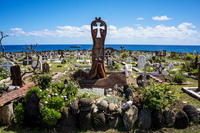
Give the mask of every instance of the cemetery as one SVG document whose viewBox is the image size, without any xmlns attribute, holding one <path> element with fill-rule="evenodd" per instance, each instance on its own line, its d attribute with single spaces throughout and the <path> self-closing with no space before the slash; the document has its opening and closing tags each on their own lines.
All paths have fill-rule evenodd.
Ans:
<svg viewBox="0 0 200 133">
<path fill-rule="evenodd" d="M 100 17 L 91 22 L 91 32 L 93 44 L 93 48 L 86 50 L 64 50 L 60 49 L 51 51 L 37 51 L 38 44 L 32 45 L 27 45 L 26 52 L 17 52 L 7 53 L 2 43 L 2 39 L 10 39 L 1 32 L 1 38 L 0 42 L 2 49 L 1 53 L 0 68 L 0 131 L 13 131 L 17 130 L 27 132 L 31 131 L 40 132 L 84 132 L 89 131 L 96 132 L 100 131 L 105 132 L 158 132 L 174 132 L 188 130 L 199 127 L 200 116 L 200 71 L 199 56 L 197 50 L 192 53 L 177 53 L 164 50 L 160 51 L 146 51 L 124 50 L 125 46 L 119 46 L 120 50 L 110 48 L 105 48 L 105 41 L 107 33 L 107 24 Z"/>
</svg>

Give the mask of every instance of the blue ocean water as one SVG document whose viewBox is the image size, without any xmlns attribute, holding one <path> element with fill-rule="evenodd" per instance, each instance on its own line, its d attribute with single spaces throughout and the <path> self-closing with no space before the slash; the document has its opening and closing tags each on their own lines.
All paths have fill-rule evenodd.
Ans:
<svg viewBox="0 0 200 133">
<path fill-rule="evenodd" d="M 199 53 L 200 53 L 200 45 L 147 45 L 141 44 L 143 45 L 138 44 L 134 44 L 132 45 L 128 44 L 126 45 L 127 44 L 123 45 L 126 50 L 144 51 L 154 51 L 165 50 L 171 52 L 180 52 L 178 53 L 186 52 L 193 53 L 194 49 L 195 50 Z M 70 49 L 68 50 L 76 49 L 74 50 L 92 49 L 93 45 L 91 44 L 71 44 L 65 44 L 67 45 L 61 44 L 38 44 L 36 51 L 43 51 L 60 50 L 58 49 L 65 50 L 66 48 L 66 50 Z M 5 51 L 6 52 L 16 52 L 27 51 L 29 51 L 22 48 L 27 46 L 25 45 L 4 45 Z M 115 49 L 116 49 L 120 50 L 121 45 L 111 44 L 105 44 L 105 48 L 108 47 L 112 47 Z M 82 47 L 80 48 L 70 48 L 70 46 L 75 46 L 78 45 Z M 0 51 L 2 51 L 2 49 L 0 46 Z"/>
</svg>

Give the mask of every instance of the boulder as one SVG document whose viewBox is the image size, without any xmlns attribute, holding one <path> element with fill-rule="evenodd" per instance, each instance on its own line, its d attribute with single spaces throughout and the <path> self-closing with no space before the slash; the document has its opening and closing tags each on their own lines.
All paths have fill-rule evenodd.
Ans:
<svg viewBox="0 0 200 133">
<path fill-rule="evenodd" d="M 114 103 L 110 103 L 108 107 L 111 112 L 115 111 L 115 104 Z"/>
<path fill-rule="evenodd" d="M 80 112 L 79 115 L 78 120 L 79 128 L 82 130 L 90 130 L 91 128 L 91 114 L 92 113 L 88 112 L 83 111 L 85 112 Z"/>
<path fill-rule="evenodd" d="M 103 111 L 107 110 L 108 106 L 108 102 L 104 100 L 103 100 L 98 103 L 97 104 L 98 109 L 101 110 L 105 110 Z"/>
<path fill-rule="evenodd" d="M 78 78 L 83 79 L 87 79 L 88 77 L 88 72 L 84 70 L 80 69 L 79 70 L 75 72 L 72 76 L 76 81 Z"/>
<path fill-rule="evenodd" d="M 162 110 L 155 110 L 152 112 L 153 126 L 155 129 L 159 129 L 163 126 L 164 122 L 164 119 Z"/>
<path fill-rule="evenodd" d="M 132 129 L 134 124 L 138 118 L 138 108 L 136 106 L 132 105 L 128 111 L 124 112 L 123 116 L 123 120 L 125 127 L 126 130 L 129 131 Z"/>
<path fill-rule="evenodd" d="M 71 102 L 70 107 L 70 109 L 73 115 L 76 115 L 78 111 L 79 107 L 78 108 L 78 103 L 76 99 L 75 99 Z"/>
<path fill-rule="evenodd" d="M 118 127 L 119 125 L 123 123 L 121 116 L 118 112 L 113 112 L 112 114 L 108 115 L 107 114 L 107 118 L 108 124 L 110 128 L 114 128 L 114 129 Z"/>
<path fill-rule="evenodd" d="M 163 114 L 165 119 L 164 124 L 166 125 L 170 125 L 175 123 L 175 113 L 171 110 L 167 111 L 164 111 Z"/>
<path fill-rule="evenodd" d="M 56 127 L 56 131 L 61 132 L 66 132 L 73 131 L 76 127 L 76 116 L 72 115 L 72 113 L 67 109 L 69 108 L 65 107 L 64 108 L 61 114 L 61 120 L 60 118 L 57 125 L 59 126 Z"/>
<path fill-rule="evenodd" d="M 10 103 L 0 108 L 0 123 L 3 125 L 10 125 L 13 121 L 13 103 Z"/>
<path fill-rule="evenodd" d="M 94 103 L 93 102 L 91 99 L 87 98 L 81 98 L 79 101 L 78 105 L 81 106 L 86 106 L 84 107 L 90 106 Z"/>
<path fill-rule="evenodd" d="M 188 104 L 184 106 L 183 109 L 183 110 L 187 115 L 189 119 L 189 122 L 193 121 L 194 122 L 198 121 L 199 119 L 198 110 L 193 106 L 195 105 Z"/>
<path fill-rule="evenodd" d="M 83 107 L 85 106 L 80 106 L 79 109 L 81 111 L 86 111 L 90 112 L 92 109 L 92 104 L 91 106 Z"/>
<path fill-rule="evenodd" d="M 130 85 L 125 84 L 124 87 L 125 99 L 126 97 L 127 101 L 128 101 L 132 100 L 129 98 L 133 98 L 133 93 L 130 87 L 128 86 Z"/>
<path fill-rule="evenodd" d="M 141 109 L 141 111 L 139 112 L 139 116 L 138 120 L 139 118 L 140 128 L 145 129 L 150 129 L 151 127 L 151 121 L 152 123 L 151 114 L 151 109 L 149 108 L 145 108 Z"/>
<path fill-rule="evenodd" d="M 103 111 L 98 111 L 96 115 L 95 113 L 92 117 L 93 119 L 92 120 L 94 121 L 92 121 L 94 129 L 97 130 L 105 130 L 106 128 L 105 129 L 106 123 L 106 119 L 104 114 Z"/>
<path fill-rule="evenodd" d="M 39 121 L 40 112 L 39 109 L 39 105 L 38 107 L 40 99 L 38 97 L 36 93 L 33 93 L 29 95 L 27 101 L 25 105 L 24 118 L 25 124 L 30 127 L 34 127 L 37 126 L 37 125 Z"/>
<path fill-rule="evenodd" d="M 176 128 L 180 128 L 183 129 L 188 127 L 189 123 L 189 119 L 187 115 L 184 111 L 182 111 L 182 110 L 178 112 L 175 117 L 175 126 Z"/>
</svg>

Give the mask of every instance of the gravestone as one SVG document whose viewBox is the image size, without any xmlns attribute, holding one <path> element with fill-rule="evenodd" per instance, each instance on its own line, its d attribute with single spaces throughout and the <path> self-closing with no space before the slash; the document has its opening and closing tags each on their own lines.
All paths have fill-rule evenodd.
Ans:
<svg viewBox="0 0 200 133">
<path fill-rule="evenodd" d="M 147 62 L 150 58 L 150 57 L 147 53 L 146 58 Z"/>
<path fill-rule="evenodd" d="M 127 57 L 127 58 L 126 62 L 129 63 L 131 63 L 131 57 Z"/>
<path fill-rule="evenodd" d="M 145 87 L 145 86 L 150 84 L 150 77 L 151 76 L 147 75 L 141 75 L 137 77 L 137 85 L 141 87 Z M 146 80 L 145 82 L 144 80 L 144 76 L 145 76 Z"/>
<path fill-rule="evenodd" d="M 128 64 L 124 65 L 120 71 L 121 72 L 125 72 L 126 77 L 131 77 L 132 75 L 132 65 L 131 64 Z"/>
<path fill-rule="evenodd" d="M 49 73 L 50 71 L 49 64 L 47 63 L 45 63 L 42 65 L 42 69 L 43 73 Z"/>
<path fill-rule="evenodd" d="M 139 69 L 142 69 L 146 61 L 146 57 L 143 55 L 139 55 L 138 57 L 138 61 L 137 66 Z"/>
<path fill-rule="evenodd" d="M 42 70 L 42 63 L 39 59 L 38 64 L 38 66 L 37 64 L 37 60 L 33 60 L 35 61 L 32 61 L 32 68 L 35 68 L 36 66 L 37 65 L 37 68 L 40 70 Z"/>
<path fill-rule="evenodd" d="M 4 61 L 2 64 L 2 68 L 9 72 L 10 72 L 10 67 L 14 66 L 14 64 L 12 62 L 8 61 Z"/>
<path fill-rule="evenodd" d="M 20 67 L 19 65 L 15 65 L 17 66 L 12 66 L 10 69 L 11 73 L 11 77 L 10 77 L 12 81 L 12 85 L 15 86 L 22 86 L 22 79 Z"/>
<path fill-rule="evenodd" d="M 112 65 L 112 59 L 108 58 L 107 61 L 107 65 L 110 66 Z"/>
<path fill-rule="evenodd" d="M 101 20 L 100 16 L 99 18 L 96 17 L 94 21 L 91 24 L 91 30 L 93 42 L 92 57 L 92 65 L 91 69 L 89 73 L 89 77 L 90 79 L 94 79 L 105 78 L 106 76 L 104 60 L 105 57 L 104 56 L 105 51 L 104 44 L 106 36 L 107 30 L 107 26 L 105 22 Z"/>
<path fill-rule="evenodd" d="M 26 56 L 23 61 L 23 65 L 31 65 L 32 63 L 32 57 Z"/>
<path fill-rule="evenodd" d="M 64 59 L 62 59 L 61 63 L 64 64 L 66 63 L 66 60 Z"/>
<path fill-rule="evenodd" d="M 174 69 L 174 65 L 170 63 L 168 66 L 168 68 L 170 71 Z"/>
</svg>

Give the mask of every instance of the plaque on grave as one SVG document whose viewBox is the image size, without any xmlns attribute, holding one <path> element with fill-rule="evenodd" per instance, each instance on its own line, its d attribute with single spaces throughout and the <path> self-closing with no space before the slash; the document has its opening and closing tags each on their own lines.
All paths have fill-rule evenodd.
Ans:
<svg viewBox="0 0 200 133">
<path fill-rule="evenodd" d="M 44 73 L 49 73 L 50 71 L 49 64 L 48 63 L 44 63 L 42 67 L 43 74 Z"/>
<path fill-rule="evenodd" d="M 91 32 L 93 41 L 92 58 L 92 65 L 91 69 L 89 73 L 89 78 L 92 79 L 97 79 L 106 77 L 105 67 L 104 60 L 105 56 L 104 58 L 105 50 L 104 46 L 107 30 L 107 26 L 105 22 L 101 20 L 100 16 L 99 18 L 96 17 L 94 21 L 91 24 Z"/>
<path fill-rule="evenodd" d="M 22 86 L 22 79 L 20 67 L 19 65 L 15 65 L 17 66 L 12 66 L 10 69 L 11 75 L 12 85 L 15 86 Z"/>
</svg>

